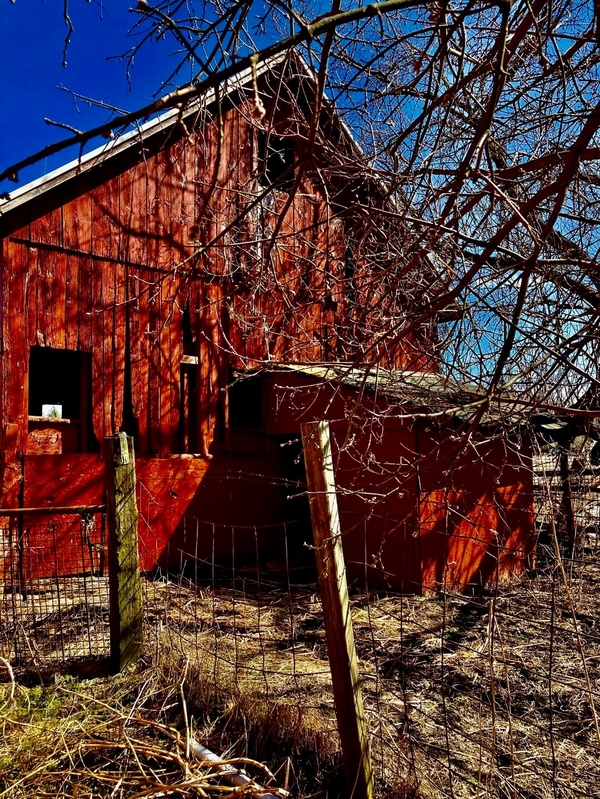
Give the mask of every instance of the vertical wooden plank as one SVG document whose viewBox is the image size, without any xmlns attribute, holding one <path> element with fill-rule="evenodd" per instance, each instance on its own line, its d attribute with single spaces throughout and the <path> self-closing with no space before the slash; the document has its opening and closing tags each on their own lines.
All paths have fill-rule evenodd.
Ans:
<svg viewBox="0 0 600 799">
<path fill-rule="evenodd" d="M 47 345 L 59 349 L 65 349 L 66 288 L 67 255 L 63 252 L 45 253 L 53 257 L 52 264 L 47 264 L 50 283 L 51 306 L 48 315 L 47 338 Z"/>
<path fill-rule="evenodd" d="M 328 422 L 301 424 L 305 463 L 319 579 L 339 732 L 342 746 L 345 774 L 349 793 L 356 799 L 371 799 L 373 792 L 373 781 L 363 703 L 359 680 L 358 665 L 351 618 L 334 477 L 330 435 Z"/>
<path fill-rule="evenodd" d="M 172 221 L 172 233 L 173 243 L 177 250 L 175 257 L 177 264 L 190 255 L 194 249 L 189 246 L 192 235 L 195 218 L 195 195 L 196 163 L 194 142 L 196 137 L 192 136 L 180 142 L 176 157 L 177 176 L 173 191 L 174 213 Z"/>
<path fill-rule="evenodd" d="M 91 191 L 92 244 L 94 255 L 117 260 L 119 254 L 120 231 L 119 216 L 119 178 L 116 177 Z"/>
<path fill-rule="evenodd" d="M 114 285 L 113 339 L 114 353 L 114 392 L 113 397 L 112 420 L 113 431 L 117 432 L 121 428 L 123 417 L 125 370 L 127 311 L 126 307 L 127 295 L 127 273 L 126 268 L 120 264 L 114 264 L 114 271 L 115 278 Z"/>
<path fill-rule="evenodd" d="M 138 515 L 136 497 L 135 457 L 133 439 L 124 433 L 105 439 L 105 470 L 106 508 L 109 543 L 110 627 L 112 668 L 117 673 L 141 657 L 143 649 L 142 600 L 138 547 Z"/>
<path fill-rule="evenodd" d="M 91 193 L 87 191 L 80 196 L 63 206 L 63 225 L 64 245 L 66 249 L 79 252 L 91 253 L 91 222 L 92 218 Z"/>
<path fill-rule="evenodd" d="M 170 227 L 170 244 L 173 251 L 173 264 L 179 263 L 182 258 L 182 232 L 185 221 L 186 159 L 186 139 L 173 144 L 170 151 L 172 172 L 171 179 L 171 204 Z"/>
<path fill-rule="evenodd" d="M 131 391 L 133 411 L 137 421 L 140 453 L 145 454 L 149 451 L 148 402 L 148 286 L 144 279 L 144 273 L 130 266 L 128 270 L 129 294 L 128 319 L 129 323 L 130 346 Z"/>
<path fill-rule="evenodd" d="M 168 300 L 163 303 L 163 308 L 168 309 L 163 324 L 163 333 L 160 338 L 165 342 L 161 346 L 163 354 L 163 373 L 166 382 L 164 395 L 161 399 L 162 404 L 161 415 L 165 429 L 164 439 L 167 443 L 169 453 L 177 452 L 179 447 L 180 404 L 181 361 L 183 353 L 183 341 L 182 318 L 180 304 L 182 300 L 180 282 L 175 274 L 165 279 L 164 284 L 164 290 Z"/>
<path fill-rule="evenodd" d="M 51 317 L 53 312 L 52 303 L 52 271 L 55 253 L 40 249 L 38 256 L 37 291 L 36 316 L 36 343 L 45 346 L 52 346 L 50 335 L 51 325 Z"/>
<path fill-rule="evenodd" d="M 4 422 L 2 433 L 3 439 L 3 456 L 4 462 L 2 466 L 2 490 L 1 501 L 3 507 L 15 508 L 19 507 L 20 501 L 22 477 L 22 462 L 23 446 L 21 442 L 21 425 L 9 422 Z"/>
<path fill-rule="evenodd" d="M 168 268 L 171 264 L 172 255 L 171 238 L 171 206 L 172 168 L 169 148 L 162 150 L 147 160 L 147 195 L 146 200 L 147 216 L 147 261 L 150 266 Z"/>
<path fill-rule="evenodd" d="M 92 285 L 94 280 L 94 270 L 95 262 L 90 258 L 81 257 L 79 261 L 78 288 L 79 294 L 77 320 L 78 334 L 78 347 L 81 351 L 92 352 L 92 332 L 94 313 L 95 309 L 92 289 Z"/>
<path fill-rule="evenodd" d="M 26 317 L 21 309 L 17 314 L 14 309 L 26 308 L 26 294 L 28 267 L 30 253 L 28 247 L 5 240 L 3 244 L 2 283 L 2 441 L 3 448 L 2 491 L 2 504 L 6 507 L 15 507 L 19 505 L 22 481 L 22 464 L 27 434 L 27 381 L 28 355 Z"/>
<path fill-rule="evenodd" d="M 117 343 L 115 335 L 116 271 L 116 265 L 112 262 L 107 261 L 101 262 L 102 274 L 102 324 L 101 328 L 103 356 L 103 372 L 102 377 L 104 400 L 104 436 L 115 435 L 119 430 L 114 426 L 115 420 L 116 368 L 117 360 Z"/>
<path fill-rule="evenodd" d="M 187 290 L 187 295 L 189 306 L 190 320 L 193 336 L 195 340 L 195 354 L 198 358 L 198 365 L 195 369 L 195 390 L 192 398 L 193 403 L 190 411 L 194 435 L 195 452 L 202 452 L 202 437 L 200 427 L 203 409 L 201 392 L 202 382 L 202 362 L 201 358 L 202 326 L 201 304 L 202 300 L 200 283 L 197 281 L 188 285 Z"/>
<path fill-rule="evenodd" d="M 199 375 L 200 384 L 198 393 L 199 405 L 199 416 L 200 448 L 203 455 L 208 455 L 215 436 L 216 429 L 219 422 L 220 382 L 223 371 L 222 362 L 223 356 L 220 339 L 219 320 L 219 310 L 223 302 L 222 288 L 217 285 L 211 284 L 205 284 L 202 288 L 202 303 L 200 311 L 201 327 L 199 342 L 199 360 L 200 364 Z"/>
<path fill-rule="evenodd" d="M 104 262 L 93 260 L 91 265 L 91 333 L 92 371 L 92 411 L 93 431 L 98 441 L 102 442 L 106 436 L 105 419 L 105 408 L 106 396 L 110 391 L 110 386 L 105 386 L 106 376 L 104 358 L 105 351 L 104 338 L 103 279 Z"/>
<path fill-rule="evenodd" d="M 161 454 L 173 453 L 171 438 L 171 411 L 172 403 L 171 396 L 172 370 L 174 366 L 171 359 L 171 329 L 175 322 L 173 300 L 170 294 L 171 277 L 163 277 L 160 284 L 161 296 L 161 308 L 160 329 L 158 335 L 158 345 L 160 352 L 160 393 L 158 401 L 158 413 L 161 432 L 160 437 L 160 450 Z"/>
<path fill-rule="evenodd" d="M 156 243 L 156 265 L 164 269 L 171 269 L 178 259 L 173 247 L 172 230 L 173 200 L 177 193 L 174 187 L 173 146 L 159 152 L 155 158 L 155 192 L 154 212 Z"/>
<path fill-rule="evenodd" d="M 25 292 L 26 303 L 24 308 L 25 314 L 25 326 L 27 342 L 30 347 L 38 344 L 37 335 L 37 302 L 38 278 L 41 271 L 39 266 L 38 259 L 39 253 L 37 248 L 31 247 L 28 251 L 29 256 L 28 261 Z M 10 296 L 7 301 L 11 302 Z"/>
<path fill-rule="evenodd" d="M 27 302 L 27 277 L 31 253 L 28 247 L 17 243 L 5 242 L 7 258 L 7 266 L 3 276 L 3 355 L 5 375 L 4 387 L 6 392 L 5 420 L 26 427 L 27 405 L 26 377 L 28 369 L 28 350 L 26 332 L 26 316 L 24 312 Z"/>
<path fill-rule="evenodd" d="M 80 313 L 85 313 L 86 309 L 80 309 L 79 304 L 79 267 L 80 257 L 75 255 L 67 255 L 66 259 L 65 278 L 65 349 L 78 350 L 78 322 Z"/>
<path fill-rule="evenodd" d="M 168 293 L 165 283 L 169 280 L 154 271 L 150 290 L 151 332 L 149 338 L 149 349 L 151 353 L 150 374 L 150 433 L 151 451 L 164 455 L 169 454 L 168 426 L 163 415 L 168 404 L 169 386 L 169 365 L 168 332 L 165 328 L 169 314 Z M 160 267 L 166 266 L 170 252 L 166 240 L 166 217 L 170 203 L 170 190 L 168 156 L 167 151 L 161 151 L 148 161 L 148 262 L 151 266 Z"/>
<path fill-rule="evenodd" d="M 147 345 L 148 382 L 149 436 L 149 448 L 152 453 L 166 454 L 164 444 L 160 413 L 161 405 L 161 393 L 164 389 L 162 383 L 162 367 L 161 338 L 162 316 L 161 312 L 162 298 L 161 284 L 156 282 L 156 272 L 149 274 L 149 281 L 144 288 L 148 293 L 148 325 L 146 333 Z"/>
<path fill-rule="evenodd" d="M 147 188 L 147 165 L 143 163 L 122 174 L 120 183 L 121 215 L 122 226 L 120 241 L 120 261 L 143 265 L 147 264 L 147 212 L 146 208 Z"/>
<path fill-rule="evenodd" d="M 123 336 L 124 357 L 123 362 L 123 399 L 126 391 L 130 391 L 133 414 L 136 420 L 138 449 L 141 454 L 146 454 L 148 450 L 146 399 L 148 386 L 142 385 L 143 366 L 146 362 L 144 313 L 140 306 L 142 285 L 140 272 L 132 263 L 145 264 L 146 244 L 146 221 L 144 213 L 140 214 L 140 204 L 145 195 L 140 186 L 141 181 L 145 188 L 145 178 L 142 174 L 143 164 L 121 173 L 120 184 L 120 211 L 121 225 L 120 248 L 120 262 L 128 265 L 123 268 L 124 289 L 126 305 L 123 310 L 123 316 L 118 318 L 124 325 Z M 130 383 L 129 387 L 125 387 L 126 372 Z M 125 369 L 125 356 L 130 361 Z"/>
</svg>

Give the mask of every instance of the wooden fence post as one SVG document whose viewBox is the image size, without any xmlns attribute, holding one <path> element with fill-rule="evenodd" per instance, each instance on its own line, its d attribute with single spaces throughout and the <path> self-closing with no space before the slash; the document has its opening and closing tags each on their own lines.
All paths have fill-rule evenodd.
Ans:
<svg viewBox="0 0 600 799">
<path fill-rule="evenodd" d="M 577 554 L 577 527 L 573 499 L 571 476 L 571 471 L 569 461 L 569 453 L 567 449 L 563 449 L 560 453 L 559 460 L 560 475 L 562 495 L 561 498 L 561 513 L 564 523 L 564 536 L 563 540 L 568 558 L 575 558 Z"/>
<path fill-rule="evenodd" d="M 135 459 L 133 439 L 122 433 L 105 439 L 105 483 L 109 554 L 110 616 L 110 638 L 111 658 L 113 671 L 118 672 L 141 656 L 143 647 L 142 602 L 138 547 Z"/>
<path fill-rule="evenodd" d="M 359 682 L 358 663 L 355 647 L 343 553 L 328 422 L 302 424 L 301 428 L 317 565 L 321 592 L 338 727 L 342 747 L 345 774 L 350 795 L 355 799 L 371 799 L 373 792 L 373 781 L 362 696 Z"/>
</svg>

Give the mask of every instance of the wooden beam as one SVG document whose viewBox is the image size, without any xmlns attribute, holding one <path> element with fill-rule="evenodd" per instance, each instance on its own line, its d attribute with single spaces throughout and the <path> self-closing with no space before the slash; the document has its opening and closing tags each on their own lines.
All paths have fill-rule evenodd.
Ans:
<svg viewBox="0 0 600 799">
<path fill-rule="evenodd" d="M 373 781 L 364 711 L 350 609 L 334 475 L 329 426 L 327 422 L 301 424 L 305 464 L 318 571 L 339 734 L 341 741 L 348 792 L 355 799 L 371 799 L 373 792 Z"/>
<path fill-rule="evenodd" d="M 133 439 L 124 433 L 105 439 L 105 480 L 109 554 L 110 626 L 111 656 L 113 671 L 118 672 L 137 660 L 142 655 L 143 643 L 141 577 L 139 567 L 135 462 Z"/>
</svg>

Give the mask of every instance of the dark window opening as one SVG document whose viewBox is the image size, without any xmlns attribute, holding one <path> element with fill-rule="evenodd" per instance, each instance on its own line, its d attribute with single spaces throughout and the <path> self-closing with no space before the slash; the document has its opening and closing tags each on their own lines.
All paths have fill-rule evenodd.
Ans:
<svg viewBox="0 0 600 799">
<path fill-rule="evenodd" d="M 294 172 L 295 150 L 294 141 L 289 138 L 283 138 L 259 129 L 257 137 L 258 157 L 257 167 L 259 184 L 265 188 L 272 186 L 281 191 L 289 192 L 293 188 L 295 176 Z"/>
<path fill-rule="evenodd" d="M 43 347 L 32 347 L 30 351 L 28 387 L 28 400 L 29 428 L 32 452 L 46 452 L 51 453 L 97 451 L 98 444 L 93 435 L 91 405 L 91 354 Z M 53 426 L 59 431 L 53 438 L 48 434 L 45 441 L 42 431 Z"/>
<path fill-rule="evenodd" d="M 263 425 L 262 414 L 262 381 L 258 375 L 234 379 L 229 388 L 229 427 L 253 429 L 262 429 Z"/>
<path fill-rule="evenodd" d="M 81 418 L 82 381 L 83 361 L 85 357 L 81 353 L 63 350 L 56 350 L 44 347 L 32 347 L 30 354 L 29 377 L 29 416 L 43 416 L 45 406 L 54 406 L 53 417 L 77 420 Z"/>
<path fill-rule="evenodd" d="M 185 355 L 196 355 L 196 345 L 195 336 L 192 329 L 191 316 L 189 302 L 184 308 L 182 312 L 182 323 L 183 345 L 183 351 Z"/>
<path fill-rule="evenodd" d="M 197 405 L 197 379 L 198 365 L 193 363 L 182 363 L 180 375 L 181 382 L 180 389 L 180 453 L 191 454 L 198 452 L 197 415 L 196 411 Z"/>
<path fill-rule="evenodd" d="M 302 494 L 301 499 L 308 501 L 308 496 L 306 493 L 306 473 L 302 440 L 299 436 L 294 438 L 284 435 L 275 437 L 279 452 L 279 458 L 283 473 L 289 482 L 290 494 Z"/>
<path fill-rule="evenodd" d="M 312 544 L 313 540 L 309 501 L 307 490 L 305 465 L 301 437 L 280 436 L 273 436 L 278 454 L 278 459 L 287 497 L 286 506 L 286 520 L 296 522 L 292 528 L 295 534 L 289 538 L 289 556 L 295 560 L 297 567 L 308 553 L 305 543 Z"/>
</svg>

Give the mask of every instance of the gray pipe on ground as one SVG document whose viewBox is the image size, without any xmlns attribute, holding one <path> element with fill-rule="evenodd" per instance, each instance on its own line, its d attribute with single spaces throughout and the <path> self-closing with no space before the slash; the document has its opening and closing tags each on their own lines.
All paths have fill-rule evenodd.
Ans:
<svg viewBox="0 0 600 799">
<path fill-rule="evenodd" d="M 252 794 L 259 799 L 281 799 L 282 793 L 274 794 L 266 791 L 262 792 L 260 788 L 244 771 L 226 763 L 216 754 L 193 739 L 190 739 L 190 746 L 195 759 L 208 764 L 229 784 L 234 787 L 242 787 L 247 785 L 253 783 L 257 791 Z"/>
</svg>

